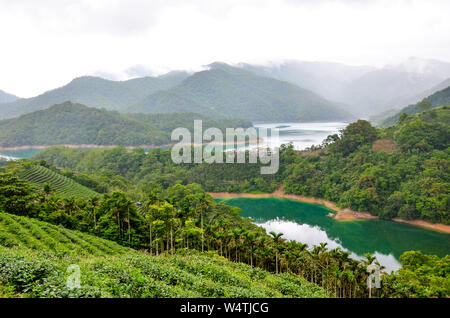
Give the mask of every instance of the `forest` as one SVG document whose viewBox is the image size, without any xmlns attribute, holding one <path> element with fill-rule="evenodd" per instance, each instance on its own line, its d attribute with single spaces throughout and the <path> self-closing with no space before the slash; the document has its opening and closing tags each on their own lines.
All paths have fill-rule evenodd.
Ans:
<svg viewBox="0 0 450 318">
<path fill-rule="evenodd" d="M 400 257 L 404 267 L 396 273 L 385 273 L 382 277 L 382 289 L 372 290 L 367 288 L 368 266 L 377 262 L 374 256 L 366 253 L 364 262 L 349 258 L 350 253 L 338 248 L 329 250 L 325 243 L 309 247 L 305 244 L 285 240 L 282 233 L 267 233 L 248 219 L 240 217 L 240 208 L 230 206 L 223 202 L 217 203 L 197 184 L 183 185 L 178 184 L 167 188 L 155 187 L 147 193 L 147 200 L 136 202 L 120 190 L 89 198 L 59 197 L 49 185 L 40 189 L 15 176 L 22 164 L 16 164 L 3 169 L 0 179 L 0 233 L 0 295 L 11 297 L 33 296 L 38 297 L 166 297 L 216 297 L 220 296 L 239 297 L 261 297 L 263 292 L 274 297 L 367 297 L 446 297 L 450 292 L 447 274 L 450 258 L 425 255 L 420 252 L 407 252 Z M 88 289 L 76 289 L 74 294 L 64 288 L 60 270 L 73 256 L 88 272 Z M 112 241 L 137 252 L 115 252 L 119 249 Z M 180 267 L 181 271 L 171 272 L 165 264 Z M 207 279 L 222 282 L 221 287 L 206 283 Z M 234 287 L 242 283 L 243 279 L 252 280 L 239 290 Z M 269 285 L 262 291 L 253 284 L 257 282 Z M 93 257 L 112 254 L 112 258 Z M 87 253 L 92 256 L 88 260 L 82 257 Z M 269 279 L 267 272 L 274 273 L 274 277 Z M 110 242 L 106 244 L 94 236 Z M 190 288 L 180 288 L 187 283 Z M 73 248 L 69 244 L 80 244 Z M 76 254 L 81 247 L 84 251 Z M 231 263 L 242 264 L 237 267 Z"/>
<path fill-rule="evenodd" d="M 57 147 L 45 149 L 36 155 L 34 161 L 44 160 L 46 165 L 62 167 L 61 173 L 71 175 L 76 171 L 79 182 L 85 185 L 92 183 L 98 191 L 121 189 L 137 200 L 142 200 L 138 188 L 149 189 L 156 185 L 166 188 L 178 184 L 198 183 L 208 192 L 229 192 L 270 193 L 282 186 L 285 192 L 326 199 L 334 202 L 339 206 L 359 211 L 366 211 L 385 219 L 400 217 L 406 219 L 422 219 L 433 222 L 449 224 L 449 188 L 450 179 L 449 172 L 450 112 L 448 105 L 417 114 L 401 116 L 399 123 L 389 128 L 375 128 L 368 121 L 360 120 L 347 126 L 339 135 L 329 136 L 322 144 L 303 151 L 296 151 L 289 145 L 280 147 L 280 169 L 276 175 L 260 175 L 260 164 L 185 164 L 177 165 L 172 162 L 169 150 L 154 149 L 146 153 L 140 149 L 129 151 L 123 148 L 97 149 L 87 151 Z"/>
<path fill-rule="evenodd" d="M 145 146 L 166 145 L 172 142 L 170 136 L 173 129 L 181 126 L 193 130 L 194 119 L 202 120 L 204 128 L 215 127 L 222 129 L 229 127 L 241 127 L 245 128 L 251 126 L 250 121 L 229 118 L 213 119 L 200 114 L 190 113 L 162 114 L 138 114 L 126 115 L 113 111 L 88 107 L 80 104 L 65 102 L 46 109 L 23 115 L 17 118 L 0 120 L 0 146 L 7 147 L 42 145 L 65 145 L 69 144 L 76 145 L 112 145 L 135 146 Z"/>
</svg>

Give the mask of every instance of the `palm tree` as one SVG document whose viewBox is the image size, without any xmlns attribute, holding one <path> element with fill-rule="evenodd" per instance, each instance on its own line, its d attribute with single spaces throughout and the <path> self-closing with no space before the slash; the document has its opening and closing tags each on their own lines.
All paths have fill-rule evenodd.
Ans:
<svg viewBox="0 0 450 318">
<path fill-rule="evenodd" d="M 278 273 L 278 245 L 280 241 L 281 243 L 281 238 L 283 235 L 283 233 L 276 233 L 272 231 L 268 234 L 271 234 L 273 238 L 275 244 L 276 264 L 276 273 Z"/>
<path fill-rule="evenodd" d="M 94 230 L 95 232 L 97 228 L 96 217 L 96 207 L 98 206 L 99 198 L 98 196 L 94 196 L 89 199 L 89 201 L 88 201 L 92 208 L 93 214 Z"/>
</svg>

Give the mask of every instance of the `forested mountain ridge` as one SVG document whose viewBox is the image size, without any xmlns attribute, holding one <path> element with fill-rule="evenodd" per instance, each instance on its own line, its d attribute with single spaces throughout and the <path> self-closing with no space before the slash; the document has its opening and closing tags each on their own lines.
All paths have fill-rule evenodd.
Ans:
<svg viewBox="0 0 450 318">
<path fill-rule="evenodd" d="M 0 120 L 0 146 L 9 147 L 28 145 L 61 145 L 65 144 L 80 145 L 86 144 L 99 145 L 121 145 L 125 146 L 160 145 L 170 143 L 170 134 L 173 129 L 180 127 L 193 128 L 194 119 L 202 119 L 204 127 L 217 127 L 221 129 L 228 127 L 241 127 L 245 128 L 251 126 L 250 122 L 243 120 L 224 119 L 216 120 L 195 113 L 175 114 L 168 114 L 134 115 L 129 117 L 114 111 L 108 111 L 103 109 L 91 108 L 83 105 L 66 102 L 49 108 L 24 115 L 17 118 Z"/>
<path fill-rule="evenodd" d="M 212 63 L 209 70 L 198 72 L 187 78 L 179 85 L 164 91 L 156 92 L 128 109 L 129 112 L 140 112 L 144 113 L 161 112 L 198 112 L 213 117 L 229 117 L 238 114 L 240 118 L 256 121 L 317 121 L 348 120 L 354 118 L 340 104 L 330 102 L 310 91 L 286 82 L 267 77 L 259 76 L 246 70 L 221 63 Z"/>
<path fill-rule="evenodd" d="M 384 127 L 390 126 L 396 123 L 402 114 L 414 114 L 419 112 L 428 110 L 432 108 L 435 108 L 446 105 L 450 105 L 450 85 L 445 88 L 441 90 L 436 92 L 429 96 L 416 103 L 403 108 L 395 114 L 383 120 L 379 126 Z"/>
<path fill-rule="evenodd" d="M 127 80 L 128 81 L 113 81 L 104 79 L 99 77 L 87 76 L 80 77 L 73 80 L 65 86 L 48 91 L 36 97 L 21 99 L 2 105 L 0 109 L 0 118 L 7 118 L 16 116 L 47 108 L 53 105 L 69 101 L 86 105 L 90 107 L 103 108 L 111 110 L 123 110 L 130 105 L 159 90 L 164 90 L 176 85 L 189 75 L 184 72 L 173 72 L 163 76 L 155 77 L 145 77 Z"/>
</svg>

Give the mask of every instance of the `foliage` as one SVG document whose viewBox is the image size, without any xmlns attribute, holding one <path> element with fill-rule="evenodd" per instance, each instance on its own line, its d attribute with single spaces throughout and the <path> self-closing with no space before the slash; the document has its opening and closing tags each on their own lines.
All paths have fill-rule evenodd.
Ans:
<svg viewBox="0 0 450 318">
<path fill-rule="evenodd" d="M 88 198 L 100 195 L 87 187 L 81 185 L 73 180 L 43 166 L 34 164 L 24 166 L 24 168 L 18 171 L 18 174 L 22 179 L 26 180 L 31 184 L 39 187 L 40 188 L 45 187 L 46 192 L 54 192 L 62 197 L 83 197 Z"/>
<path fill-rule="evenodd" d="M 192 130 L 194 119 L 203 120 L 205 129 L 211 127 L 222 129 L 229 127 L 249 127 L 251 123 L 243 120 L 229 119 L 212 119 L 203 115 L 192 113 L 181 114 L 125 115 L 103 109 L 90 108 L 83 105 L 68 102 L 61 104 L 55 105 L 47 109 L 34 112 L 15 118 L 0 121 L 0 146 L 9 147 L 28 145 L 104 145 L 147 146 L 167 144 L 171 142 L 170 138 L 171 131 L 178 127 L 185 127 Z"/>
<path fill-rule="evenodd" d="M 69 230 L 43 222 L 0 212 L 0 227 L 2 235 L 0 242 L 0 296 L 19 297 L 205 297 L 327 297 L 323 289 L 296 276 L 283 274 L 275 275 L 244 264 L 233 263 L 213 253 L 201 253 L 181 250 L 173 256 L 168 255 L 157 257 L 122 247 L 114 243 L 89 235 Z M 69 274 L 67 268 L 73 264 L 80 266 L 81 288 L 69 289 L 66 284 Z"/>
<path fill-rule="evenodd" d="M 423 298 L 438 297 L 447 297 L 450 293 L 450 255 L 440 258 L 435 255 L 427 255 L 423 254 L 419 251 L 410 251 L 403 254 L 400 258 L 403 266 L 396 275 L 390 275 L 384 278 L 383 291 L 393 297 L 419 297 Z"/>
<path fill-rule="evenodd" d="M 260 175 L 260 164 L 174 164 L 171 159 L 169 150 L 155 149 L 148 153 L 126 150 L 122 148 L 82 151 L 72 149 L 50 148 L 38 153 L 35 160 L 46 160 L 53 164 L 96 176 L 123 177 L 122 187 L 137 200 L 143 199 L 139 192 L 147 192 L 151 187 L 158 185 L 164 188 L 178 184 L 198 183 L 202 185 L 206 191 L 217 192 L 271 192 L 283 185 L 285 192 L 326 199 L 335 202 L 340 206 L 368 212 L 386 219 L 397 217 L 408 219 L 420 218 L 433 222 L 449 224 L 450 220 L 449 213 L 449 173 L 450 111 L 447 106 L 408 117 L 393 127 L 377 130 L 366 121 L 361 120 L 349 125 L 340 135 L 329 136 L 316 150 L 297 152 L 290 147 L 281 147 L 280 152 L 280 169 L 276 175 Z M 373 141 L 380 140 L 390 141 L 397 148 L 386 153 L 372 148 Z M 127 185 L 126 180 L 131 181 L 131 185 Z"/>
<path fill-rule="evenodd" d="M 398 121 L 399 121 L 403 114 L 408 115 L 414 114 L 430 110 L 432 108 L 437 108 L 446 105 L 450 105 L 450 87 L 448 87 L 435 93 L 425 98 L 421 101 L 415 104 L 410 105 L 405 107 L 395 114 L 383 120 L 380 125 L 382 127 L 387 127 L 393 125 Z"/>
</svg>

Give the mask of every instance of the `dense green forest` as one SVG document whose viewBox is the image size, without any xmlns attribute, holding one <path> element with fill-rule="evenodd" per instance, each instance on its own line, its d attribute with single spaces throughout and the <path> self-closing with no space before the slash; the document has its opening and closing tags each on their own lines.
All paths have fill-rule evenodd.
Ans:
<svg viewBox="0 0 450 318">
<path fill-rule="evenodd" d="M 352 259 L 350 253 L 339 248 L 328 249 L 326 244 L 311 246 L 284 239 L 282 233 L 268 233 L 249 219 L 240 217 L 240 209 L 223 202 L 216 202 L 204 191 L 223 191 L 270 192 L 283 185 L 285 192 L 320 197 L 357 210 L 366 210 L 383 218 L 398 216 L 409 219 L 418 218 L 449 224 L 448 207 L 449 187 L 448 160 L 450 108 L 443 107 L 414 115 L 404 115 L 396 125 L 385 129 L 373 128 L 369 122 L 360 120 L 347 126 L 339 135 L 331 135 L 321 144 L 305 151 L 294 151 L 292 146 L 283 146 L 280 151 L 280 169 L 276 175 L 260 175 L 260 164 L 173 164 L 168 149 L 154 149 L 146 153 L 141 149 L 128 150 L 120 147 L 105 149 L 79 150 L 55 146 L 42 151 L 30 162 L 25 160 L 6 163 L 0 170 L 0 226 L 4 227 L 0 241 L 1 262 L 8 263 L 19 276 L 28 271 L 42 273 L 40 261 L 55 269 L 56 274 L 26 281 L 26 288 L 5 272 L 0 273 L 0 291 L 5 296 L 114 296 L 152 297 L 205 296 L 256 297 L 271 296 L 316 297 L 385 297 L 446 297 L 450 295 L 450 283 L 448 275 L 450 256 L 441 258 L 416 251 L 405 252 L 400 258 L 403 267 L 396 272 L 382 274 L 382 288 L 370 291 L 367 287 L 367 266 L 379 262 L 368 253 L 363 261 Z M 61 271 L 71 260 L 73 256 L 88 274 L 89 290 L 80 289 L 76 295 L 69 294 L 61 286 Z M 126 252 L 108 254 L 97 239 L 72 232 L 63 234 L 74 244 L 84 244 L 91 255 L 65 256 L 65 244 L 58 243 L 59 232 L 68 230 L 89 234 L 132 249 Z M 89 188 L 96 194 L 92 196 L 77 195 L 76 187 L 65 187 L 65 192 L 60 192 L 61 179 Z M 172 277 L 167 268 L 173 266 L 182 269 L 179 276 Z M 31 182 L 38 177 L 23 171 L 31 171 L 43 176 L 41 182 Z M 231 283 L 212 284 L 209 280 L 222 279 Z M 138 282 L 150 282 L 151 290 L 146 289 Z M 192 285 L 182 293 L 176 286 Z M 57 292 L 53 294 L 46 293 L 52 285 Z M 227 274 L 216 272 L 226 267 Z M 209 270 L 205 273 L 205 264 L 210 264 Z M 125 290 L 124 278 L 130 287 Z M 242 281 L 249 288 L 240 288 Z M 66 228 L 55 230 L 54 225 Z M 107 268 L 102 264 L 113 264 Z M 37 219 L 45 223 L 30 220 Z"/>
<path fill-rule="evenodd" d="M 35 160 L 45 160 L 49 163 L 88 175 L 106 188 L 115 189 L 117 184 L 128 187 L 130 195 L 140 200 L 136 187 L 150 187 L 153 183 L 166 187 L 178 184 L 199 183 L 206 191 L 215 192 L 225 191 L 234 192 L 271 192 L 284 185 L 284 192 L 327 199 L 336 203 L 340 206 L 369 212 L 382 218 L 390 219 L 397 216 L 406 219 L 421 219 L 446 224 L 450 223 L 449 209 L 450 181 L 449 171 L 450 107 L 441 108 L 414 115 L 404 115 L 397 125 L 384 129 L 379 129 L 362 120 L 351 124 L 338 135 L 329 136 L 323 143 L 306 151 L 298 152 L 287 146 L 280 149 L 280 169 L 276 175 L 260 175 L 260 164 L 187 164 L 177 165 L 172 162 L 169 150 L 155 149 L 146 154 L 143 150 L 128 151 L 122 148 L 84 151 L 64 148 L 49 148 L 36 155 Z"/>
<path fill-rule="evenodd" d="M 382 127 L 386 127 L 390 126 L 394 124 L 399 120 L 400 116 L 404 113 L 408 115 L 417 113 L 442 106 L 450 104 L 450 85 L 444 89 L 438 91 L 427 97 L 423 99 L 419 102 L 415 104 L 412 104 L 404 108 L 397 112 L 393 115 L 383 120 L 380 125 Z"/>
<path fill-rule="evenodd" d="M 267 77 L 258 76 L 253 73 L 240 68 L 234 67 L 221 63 L 212 63 L 209 70 L 196 73 L 186 79 L 182 83 L 167 90 L 157 92 L 134 104 L 126 111 L 144 113 L 183 112 L 189 111 L 204 114 L 214 118 L 227 117 L 235 117 L 238 113 L 240 118 L 256 121 L 293 121 L 348 120 L 355 118 L 337 104 L 326 100 L 311 91 L 307 90 L 286 82 Z"/>
<path fill-rule="evenodd" d="M 142 145 L 160 145 L 170 143 L 170 135 L 173 129 L 184 126 L 192 131 L 194 119 L 203 120 L 203 128 L 216 127 L 223 130 L 228 127 L 248 127 L 252 124 L 246 120 L 230 119 L 212 119 L 199 114 L 192 113 L 174 114 L 155 114 L 149 115 L 137 114 L 128 116 L 112 111 L 87 107 L 83 105 L 66 102 L 49 108 L 15 118 L 0 121 L 0 146 L 9 147 L 27 145 L 52 145 L 71 144 L 80 145 L 84 144 L 137 146 Z"/>
<path fill-rule="evenodd" d="M 282 233 L 267 233 L 248 219 L 239 216 L 240 210 L 223 202 L 217 203 L 198 185 L 176 185 L 165 189 L 156 186 L 146 193 L 146 201 L 136 202 L 121 191 L 115 191 L 90 199 L 60 197 L 46 188 L 37 190 L 15 175 L 23 163 L 14 163 L 3 168 L 4 172 L 0 176 L 0 212 L 0 225 L 0 296 L 6 297 L 219 297 L 366 297 L 370 294 L 374 297 L 444 297 L 450 294 L 449 282 L 446 271 L 450 263 L 450 257 L 440 258 L 416 252 L 408 252 L 402 255 L 403 268 L 396 273 L 382 275 L 382 289 L 369 291 L 366 284 L 368 275 L 367 266 L 378 261 L 369 253 L 363 262 L 349 258 L 350 253 L 339 248 L 328 250 L 325 244 L 313 247 L 283 239 Z M 68 290 L 64 283 L 68 275 L 65 271 L 70 264 L 79 264 L 83 270 L 83 288 Z M 96 236 L 140 251 L 127 250 Z"/>
</svg>

